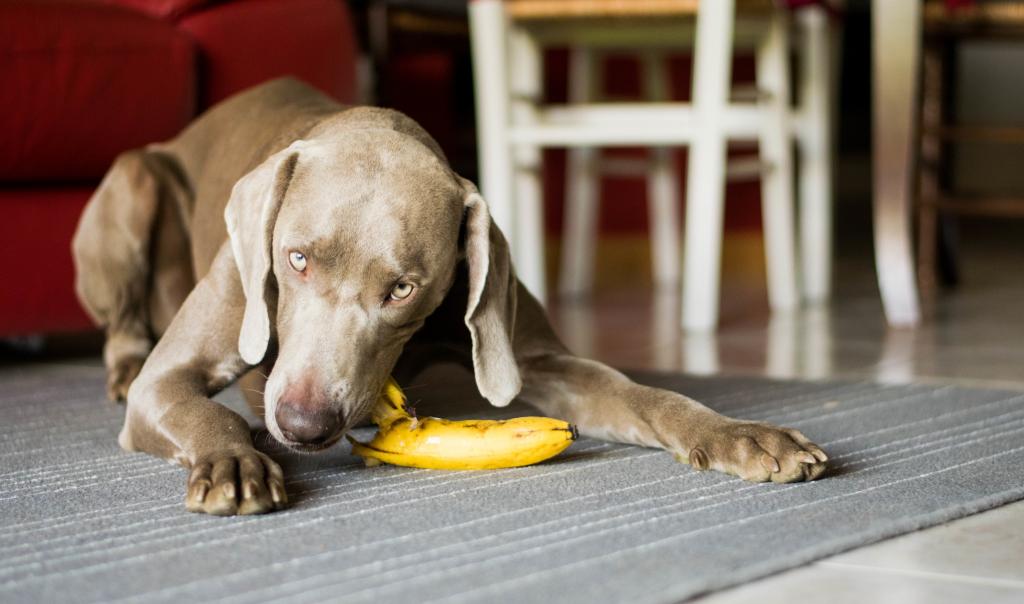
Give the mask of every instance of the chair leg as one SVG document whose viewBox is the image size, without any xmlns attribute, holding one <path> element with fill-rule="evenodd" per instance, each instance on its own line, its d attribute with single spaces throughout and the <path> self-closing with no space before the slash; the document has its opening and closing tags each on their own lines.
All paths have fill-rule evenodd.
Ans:
<svg viewBox="0 0 1024 604">
<path fill-rule="evenodd" d="M 725 136 L 721 126 L 723 113 L 726 107 L 731 76 L 731 49 L 735 9 L 733 0 L 700 3 L 697 20 L 694 54 L 693 103 L 697 126 L 689 154 L 688 167 L 683 286 L 682 324 L 686 330 L 705 331 L 713 329 L 717 323 L 718 313 L 725 175 Z"/>
<path fill-rule="evenodd" d="M 672 149 L 665 147 L 652 148 L 647 177 L 647 191 L 651 233 L 653 276 L 655 286 L 659 289 L 678 288 L 680 280 L 680 237 L 681 231 L 678 205 L 680 197 L 680 186 L 678 174 L 674 167 Z M 664 101 L 669 99 L 667 83 L 667 67 L 664 54 L 649 52 L 643 55 L 646 96 L 650 101 Z"/>
<path fill-rule="evenodd" d="M 680 184 L 673 160 L 671 148 L 652 148 L 652 163 L 648 177 L 649 212 L 652 243 L 653 277 L 655 286 L 660 289 L 678 288 L 680 281 L 681 228 L 679 214 Z"/>
<path fill-rule="evenodd" d="M 872 134 L 874 187 L 873 211 L 876 270 L 886 318 L 890 327 L 915 327 L 921 319 L 914 266 L 911 230 L 912 182 L 911 166 L 916 155 L 913 143 L 914 122 L 919 91 L 917 78 L 919 70 L 922 11 L 920 3 L 911 1 L 872 0 L 873 130 Z"/>
<path fill-rule="evenodd" d="M 546 278 L 542 183 L 541 178 L 541 150 L 537 146 L 520 144 L 512 148 L 514 167 L 513 191 L 515 195 L 515 215 L 516 231 L 512 252 L 519 276 L 524 285 L 543 305 L 546 301 Z M 528 126 L 536 122 L 536 106 L 540 99 L 541 89 L 541 55 L 535 40 L 526 32 L 518 28 L 512 28 L 509 34 L 509 74 L 512 127 Z"/>
<path fill-rule="evenodd" d="M 517 214 L 516 221 L 518 228 L 516 247 L 513 257 L 518 275 L 524 286 L 545 306 L 547 298 L 543 212 L 543 196 L 541 178 L 541 165 L 538 159 L 518 159 L 515 171 L 514 188 L 517 199 L 516 208 Z"/>
<path fill-rule="evenodd" d="M 922 315 L 929 316 L 934 312 L 937 299 L 937 291 L 938 211 L 934 204 L 940 195 L 941 190 L 939 172 L 941 163 L 942 142 L 937 133 L 943 122 L 943 80 L 942 49 L 935 44 L 926 44 L 922 46 L 921 65 L 921 92 L 919 147 L 919 160 L 916 167 L 918 180 L 916 205 L 917 219 L 917 274 Z"/>
<path fill-rule="evenodd" d="M 831 142 L 831 66 L 828 17 L 822 7 L 809 6 L 799 12 L 802 28 L 800 62 L 802 66 L 801 76 L 802 122 L 797 135 L 800 146 L 799 185 L 798 189 L 800 209 L 800 245 L 803 293 L 803 298 L 812 303 L 826 302 L 830 296 L 832 263 L 833 149 Z"/>
<path fill-rule="evenodd" d="M 799 298 L 796 274 L 792 146 L 788 127 L 790 106 L 788 56 L 787 23 L 785 14 L 780 11 L 773 16 L 768 32 L 757 48 L 757 80 L 759 89 L 764 93 L 762 123 L 759 141 L 759 154 L 771 166 L 762 177 L 762 204 L 769 301 L 774 311 L 789 311 L 798 306 Z"/>
<path fill-rule="evenodd" d="M 599 150 L 594 148 L 575 147 L 569 149 L 567 159 L 565 209 L 559 282 L 559 293 L 565 297 L 584 296 L 592 293 L 600 197 Z M 599 62 L 593 49 L 578 47 L 570 50 L 568 103 L 585 103 L 590 101 L 599 87 Z"/>
<path fill-rule="evenodd" d="M 599 206 L 599 195 L 598 150 L 593 148 L 569 149 L 567 160 L 566 199 L 559 286 L 560 295 L 570 297 L 591 295 L 593 288 Z"/>
<path fill-rule="evenodd" d="M 479 176 L 482 193 L 488 203 L 491 215 L 510 243 L 515 247 L 516 235 L 513 184 L 513 167 L 508 137 L 510 115 L 507 46 L 508 24 L 501 0 L 477 0 L 468 6 L 473 64 L 479 157 Z"/>
</svg>

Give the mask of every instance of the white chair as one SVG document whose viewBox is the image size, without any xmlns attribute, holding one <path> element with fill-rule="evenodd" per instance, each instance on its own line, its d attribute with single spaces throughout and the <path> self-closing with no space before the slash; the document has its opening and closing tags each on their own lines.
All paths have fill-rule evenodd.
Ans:
<svg viewBox="0 0 1024 604">
<path fill-rule="evenodd" d="M 578 147 L 569 150 L 566 172 L 566 204 L 558 291 L 562 297 L 577 297 L 589 295 L 593 287 L 601 177 L 610 172 L 620 175 L 646 175 L 651 232 L 651 253 L 654 281 L 659 289 L 677 288 L 680 281 L 680 230 L 678 204 L 680 197 L 680 185 L 670 147 L 652 148 L 648 160 L 639 162 L 601 157 L 598 148 Z M 569 65 L 569 102 L 575 104 L 599 101 L 601 93 L 602 54 L 591 48 L 578 47 L 571 50 Z M 665 53 L 658 50 L 647 50 L 642 53 L 643 91 L 649 101 L 663 102 L 669 100 Z"/>
<path fill-rule="evenodd" d="M 481 185 L 496 220 L 508 237 L 521 279 L 542 301 L 546 297 L 539 165 L 542 146 L 572 147 L 563 270 L 562 292 L 588 292 L 591 282 L 599 166 L 594 149 L 601 146 L 649 146 L 659 148 L 650 164 L 655 277 L 661 284 L 678 281 L 678 218 L 675 211 L 678 185 L 671 175 L 667 146 L 690 146 L 683 262 L 682 326 L 695 330 L 713 329 L 717 322 L 727 140 L 757 140 L 761 156 L 762 196 L 769 296 L 773 310 L 790 310 L 799 305 L 794 214 L 792 139 L 800 146 L 800 217 L 804 299 L 824 301 L 829 293 L 831 245 L 831 172 L 827 17 L 816 7 L 805 9 L 800 18 L 802 29 L 800 88 L 801 110 L 790 111 L 788 15 L 768 0 L 741 0 L 738 14 L 735 0 L 473 0 L 469 7 L 477 100 Z M 649 94 L 656 100 L 642 103 L 591 103 L 594 48 L 638 49 L 645 58 Z M 562 106 L 541 105 L 541 47 L 555 44 L 573 47 L 570 103 Z M 694 57 L 692 103 L 667 102 L 656 69 L 660 50 L 692 46 Z M 729 101 L 733 46 L 756 48 L 758 91 L 753 102 Z"/>
</svg>

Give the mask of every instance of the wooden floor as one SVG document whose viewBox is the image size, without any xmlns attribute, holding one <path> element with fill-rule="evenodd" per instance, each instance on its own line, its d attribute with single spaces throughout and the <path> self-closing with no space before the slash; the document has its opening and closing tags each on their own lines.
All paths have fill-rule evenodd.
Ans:
<svg viewBox="0 0 1024 604">
<path fill-rule="evenodd" d="M 710 374 L 762 375 L 783 378 L 853 378 L 898 383 L 934 381 L 985 387 L 1024 390 L 1024 239 L 1011 230 L 965 233 L 962 253 L 964 281 L 956 291 L 940 295 L 932 321 L 916 330 L 893 331 L 885 328 L 869 250 L 856 244 L 847 248 L 837 264 L 834 302 L 826 307 L 805 309 L 788 317 L 769 314 L 762 280 L 756 271 L 729 271 L 723 286 L 723 324 L 715 335 L 685 335 L 678 327 L 678 295 L 653 293 L 649 286 L 610 287 L 596 293 L 591 302 L 554 301 L 549 307 L 556 327 L 568 345 L 577 352 L 622 367 Z M 836 556 L 797 570 L 703 598 L 707 604 L 821 602 L 840 604 L 848 602 L 1024 602 L 1024 502 Z"/>
</svg>

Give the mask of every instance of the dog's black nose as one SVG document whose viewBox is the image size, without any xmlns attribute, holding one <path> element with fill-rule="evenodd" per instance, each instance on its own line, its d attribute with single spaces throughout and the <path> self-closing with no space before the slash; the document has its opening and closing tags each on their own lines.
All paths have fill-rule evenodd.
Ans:
<svg viewBox="0 0 1024 604">
<path fill-rule="evenodd" d="M 340 426 L 340 420 L 337 413 L 328 410 L 318 411 L 309 410 L 301 405 L 279 400 L 275 415 L 276 421 L 283 435 L 288 439 L 294 442 L 312 445 L 323 444 L 336 434 Z"/>
</svg>

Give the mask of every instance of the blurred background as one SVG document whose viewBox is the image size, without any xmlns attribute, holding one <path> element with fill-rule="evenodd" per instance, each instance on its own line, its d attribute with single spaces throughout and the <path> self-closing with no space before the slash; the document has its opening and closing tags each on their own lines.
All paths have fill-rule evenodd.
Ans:
<svg viewBox="0 0 1024 604">
<path fill-rule="evenodd" d="M 688 145 L 668 146 L 661 173 L 675 188 L 670 207 L 651 212 L 649 145 L 619 142 L 600 152 L 593 215 L 596 244 L 570 263 L 565 258 L 567 228 L 587 228 L 573 208 L 572 154 L 555 142 L 536 146 L 540 160 L 527 162 L 539 188 L 539 220 L 519 222 L 513 242 L 524 280 L 543 291 L 555 325 L 572 349 L 619 366 L 705 373 L 749 373 L 785 377 L 869 377 L 888 381 L 953 380 L 1022 387 L 1024 321 L 1017 310 L 1024 290 L 1024 221 L 1024 147 L 1024 12 L 1017 2 L 950 1 L 740 2 L 734 15 L 737 39 L 760 22 L 786 25 L 786 76 L 794 106 L 800 105 L 806 49 L 826 48 L 824 80 L 815 81 L 827 102 L 827 149 L 812 151 L 827 163 L 829 194 L 814 202 L 827 209 L 825 253 L 832 263 L 824 293 L 801 290 L 790 304 L 770 304 L 762 192 L 772 166 L 758 162 L 758 142 L 729 141 L 719 271 L 712 261 L 715 313 L 697 329 L 682 329 L 684 271 L 659 278 L 650 239 L 665 216 L 678 236 L 692 215 L 687 207 Z M 481 173 L 482 133 L 480 95 L 505 94 L 517 110 L 516 83 L 486 93 L 478 80 L 489 40 L 473 29 L 488 25 L 486 0 L 15 0 L 0 3 L 0 243 L 0 349 L 4 362 L 96 362 L 102 339 L 75 301 L 69 243 L 81 209 L 117 153 L 172 137 L 211 104 L 247 87 L 283 74 L 302 78 L 343 102 L 380 105 L 406 112 L 436 138 L 459 173 L 482 184 L 485 195 L 511 207 L 523 192 L 501 187 Z M 589 99 L 624 107 L 650 100 L 652 77 L 664 103 L 686 104 L 694 98 L 697 1 L 612 2 L 528 0 L 504 18 L 505 35 L 536 35 L 539 69 L 525 115 L 536 123 L 543 108 L 579 106 L 582 77 Z M 887 316 L 877 278 L 892 257 L 916 270 L 901 285 L 913 284 L 916 301 L 912 318 Z M 729 54 L 726 73 L 735 97 L 763 104 L 757 42 Z M 906 150 L 879 156 L 879 99 L 871 97 L 884 76 L 898 98 L 886 132 L 905 129 Z M 876 257 L 879 222 L 896 211 L 896 241 L 905 237 L 909 255 Z M 878 56 L 879 19 L 889 26 L 909 23 L 899 53 Z M 678 22 L 681 43 L 632 46 L 629 31 L 657 36 Z M 566 285 L 566 267 L 593 261 L 593 279 L 583 287 Z M 808 207 L 799 197 L 799 176 L 782 174 L 796 183 L 782 199 L 797 222 Z M 601 41 L 581 71 L 575 39 Z M 799 36 L 814 26 L 826 45 L 804 47 Z M 808 149 L 788 140 L 796 174 Z M 879 165 L 903 179 L 879 183 Z M 506 136 L 516 124 L 514 116 L 500 126 Z M 513 49 L 504 61 L 525 60 Z M 652 63 L 648 46 L 659 47 Z"/>
</svg>

